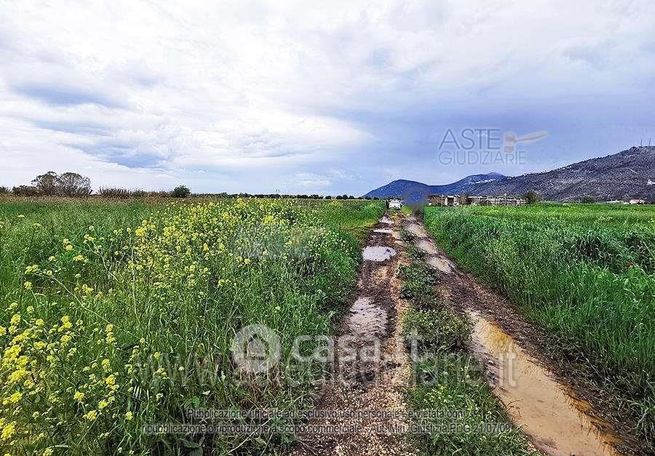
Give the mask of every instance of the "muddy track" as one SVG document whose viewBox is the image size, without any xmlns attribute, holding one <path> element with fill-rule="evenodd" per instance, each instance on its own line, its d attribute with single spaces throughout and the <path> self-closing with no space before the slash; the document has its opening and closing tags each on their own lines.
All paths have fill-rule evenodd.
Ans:
<svg viewBox="0 0 655 456">
<path fill-rule="evenodd" d="M 399 223 L 385 216 L 370 234 L 363 255 L 364 260 L 360 270 L 356 300 L 338 327 L 338 340 L 335 352 L 336 358 L 330 380 L 324 387 L 317 405 L 317 412 L 350 411 L 355 412 L 406 411 L 405 392 L 410 376 L 410 365 L 399 323 L 407 305 L 398 298 L 400 285 L 397 276 L 398 264 L 406 261 L 402 243 L 399 239 Z M 364 415 L 354 415 L 348 421 L 357 431 L 339 434 L 321 433 L 300 435 L 298 444 L 291 454 L 300 455 L 409 455 L 417 453 L 403 434 L 391 432 L 379 432 L 382 427 L 389 428 L 408 425 L 397 418 L 371 418 Z M 315 417 L 308 423 L 312 426 L 344 425 L 344 420 L 330 417 Z M 357 355 L 352 356 L 353 347 Z M 379 350 L 379 357 L 374 351 Z"/>
<path fill-rule="evenodd" d="M 576 378 L 575 366 L 553 358 L 553 354 L 546 351 L 543 342 L 548 339 L 544 331 L 527 322 L 513 305 L 497 293 L 479 284 L 470 274 L 464 273 L 436 246 L 420 221 L 410 217 L 403 222 L 404 228 L 415 236 L 415 245 L 426 254 L 426 262 L 440 271 L 439 287 L 442 294 L 459 312 L 468 316 L 473 322 L 473 343 L 471 349 L 487 367 L 494 393 L 505 406 L 509 416 L 528 435 L 535 446 L 548 455 L 601 455 L 642 454 L 628 449 L 639 447 L 637 443 L 624 437 L 626 431 L 619 422 L 607 420 L 588 400 L 596 391 L 587 387 Z"/>
</svg>

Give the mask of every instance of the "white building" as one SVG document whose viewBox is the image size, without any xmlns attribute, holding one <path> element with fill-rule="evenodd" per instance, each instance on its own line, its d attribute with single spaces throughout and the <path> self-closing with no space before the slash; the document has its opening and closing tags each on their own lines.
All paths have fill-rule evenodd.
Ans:
<svg viewBox="0 0 655 456">
<path fill-rule="evenodd" d="M 392 199 L 388 201 L 387 205 L 389 209 L 401 209 L 402 205 L 402 201 L 399 199 Z"/>
</svg>

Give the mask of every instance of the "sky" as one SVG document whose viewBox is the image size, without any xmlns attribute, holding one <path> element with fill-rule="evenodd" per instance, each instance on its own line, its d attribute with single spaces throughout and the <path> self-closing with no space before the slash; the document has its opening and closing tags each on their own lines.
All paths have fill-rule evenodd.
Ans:
<svg viewBox="0 0 655 456">
<path fill-rule="evenodd" d="M 90 177 L 94 188 L 114 186 L 158 190 L 185 184 L 195 192 L 362 194 L 399 177 L 434 184 L 451 182 L 471 174 L 494 172 L 511 175 L 547 170 L 585 159 L 612 154 L 655 138 L 655 3 L 651 0 L 538 0 L 324 1 L 97 1 L 0 1 L 0 186 L 24 184 L 45 171 L 74 171 Z M 523 139 L 509 152 L 495 140 L 510 132 Z"/>
</svg>

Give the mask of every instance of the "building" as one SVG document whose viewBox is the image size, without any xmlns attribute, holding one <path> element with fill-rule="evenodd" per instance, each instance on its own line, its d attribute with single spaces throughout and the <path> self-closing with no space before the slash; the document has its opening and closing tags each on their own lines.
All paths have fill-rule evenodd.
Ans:
<svg viewBox="0 0 655 456">
<path fill-rule="evenodd" d="M 462 204 L 462 203 L 466 204 L 464 199 L 460 196 L 456 195 L 432 195 L 428 197 L 428 201 L 429 205 L 440 206 L 458 206 Z"/>
<path fill-rule="evenodd" d="M 446 206 L 451 207 L 463 205 L 492 205 L 515 206 L 520 206 L 526 204 L 527 202 L 524 198 L 520 198 L 504 196 L 497 197 L 481 196 L 440 195 L 432 195 L 428 197 L 428 205 L 439 206 Z"/>
</svg>

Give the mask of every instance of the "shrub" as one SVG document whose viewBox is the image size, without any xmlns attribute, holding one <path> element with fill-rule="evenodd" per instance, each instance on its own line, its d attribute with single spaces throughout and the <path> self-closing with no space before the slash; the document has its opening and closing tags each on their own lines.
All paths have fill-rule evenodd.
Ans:
<svg viewBox="0 0 655 456">
<path fill-rule="evenodd" d="M 13 187 L 12 191 L 14 195 L 21 196 L 28 196 L 30 197 L 39 195 L 39 191 L 35 186 L 19 185 L 21 186 L 17 186 Z"/>
<path fill-rule="evenodd" d="M 177 186 L 172 192 L 171 195 L 175 198 L 184 198 L 188 197 L 191 193 L 190 189 L 184 185 L 179 185 L 181 186 Z"/>
<path fill-rule="evenodd" d="M 538 202 L 542 200 L 542 198 L 538 193 L 533 190 L 529 190 L 524 196 L 528 204 L 533 204 Z"/>
</svg>

